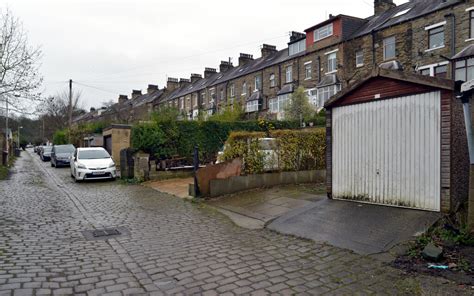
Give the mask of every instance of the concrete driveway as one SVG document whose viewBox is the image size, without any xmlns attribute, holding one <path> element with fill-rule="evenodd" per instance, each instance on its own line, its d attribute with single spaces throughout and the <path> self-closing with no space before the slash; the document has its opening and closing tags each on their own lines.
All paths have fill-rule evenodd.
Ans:
<svg viewBox="0 0 474 296">
<path fill-rule="evenodd" d="M 307 238 L 319 242 L 326 242 L 334 246 L 352 250 L 357 253 L 365 255 L 387 252 L 394 247 L 423 233 L 441 217 L 439 213 L 358 203 L 345 201 L 322 199 L 304 207 L 286 213 L 266 226 L 270 229 L 282 233 Z"/>
</svg>

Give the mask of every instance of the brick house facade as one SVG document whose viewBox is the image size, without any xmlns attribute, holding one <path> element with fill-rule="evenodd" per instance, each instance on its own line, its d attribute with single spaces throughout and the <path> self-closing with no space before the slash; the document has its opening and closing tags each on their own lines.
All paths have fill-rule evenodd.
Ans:
<svg viewBox="0 0 474 296">
<path fill-rule="evenodd" d="M 239 102 L 245 109 L 248 117 L 258 117 L 283 118 L 283 107 L 291 94 L 298 86 L 304 87 L 314 108 L 321 108 L 328 99 L 342 89 L 366 76 L 376 68 L 398 68 L 406 72 L 442 77 L 453 79 L 455 70 L 449 59 L 474 42 L 473 26 L 474 0 L 435 0 L 431 1 L 413 0 L 397 6 L 390 0 L 374 0 L 374 15 L 365 19 L 344 15 L 330 16 L 328 19 L 309 28 L 304 33 L 292 32 L 287 48 L 278 51 L 274 46 L 264 44 L 261 48 L 261 56 L 257 58 L 245 53 L 240 54 L 238 64 L 234 65 L 228 61 L 221 62 L 218 69 L 206 68 L 203 76 L 193 73 L 189 79 L 169 78 L 165 88 L 156 90 L 156 95 L 151 99 L 148 93 L 110 107 L 115 115 L 129 113 L 118 117 L 127 122 L 135 122 L 148 119 L 150 112 L 164 106 L 172 106 L 179 109 L 183 118 L 196 119 L 200 113 L 206 116 L 217 112 L 226 106 Z M 145 100 L 146 104 L 134 104 L 134 100 Z M 135 110 L 140 106 L 140 112 Z M 113 119 L 114 115 L 107 115 Z"/>
</svg>

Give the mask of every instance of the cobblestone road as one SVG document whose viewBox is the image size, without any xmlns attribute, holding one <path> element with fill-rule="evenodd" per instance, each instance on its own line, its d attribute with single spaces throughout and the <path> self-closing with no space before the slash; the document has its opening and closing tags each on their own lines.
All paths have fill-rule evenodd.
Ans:
<svg viewBox="0 0 474 296">
<path fill-rule="evenodd" d="M 233 225 L 227 218 L 208 208 L 165 195 L 144 187 L 123 185 L 119 182 L 74 183 L 69 176 L 69 169 L 53 169 L 46 163 L 40 163 L 35 155 L 24 152 L 17 162 L 11 178 L 0 182 L 0 295 L 80 295 L 141 295 L 196 294 L 213 295 L 254 294 L 258 295 L 271 294 L 293 295 L 298 294 L 393 294 L 426 292 L 432 294 L 468 293 L 468 290 L 457 290 L 455 285 L 430 278 L 412 278 L 371 258 L 359 256 L 342 249 L 282 235 L 266 230 L 246 230 Z M 87 240 L 82 231 L 100 229 L 104 227 L 123 227 L 129 233 L 107 240 Z"/>
</svg>

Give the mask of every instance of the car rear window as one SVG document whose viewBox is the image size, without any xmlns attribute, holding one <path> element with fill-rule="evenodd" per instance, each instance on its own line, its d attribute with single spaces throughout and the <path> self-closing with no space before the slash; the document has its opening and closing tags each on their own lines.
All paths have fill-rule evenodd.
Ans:
<svg viewBox="0 0 474 296">
<path fill-rule="evenodd" d="M 78 158 L 81 159 L 99 159 L 110 158 L 110 156 L 108 152 L 104 150 L 86 150 L 82 151 L 79 151 L 78 154 Z"/>
<path fill-rule="evenodd" d="M 63 146 L 55 146 L 55 152 L 58 153 L 74 153 L 75 149 L 74 146 L 70 145 L 67 145 Z"/>
</svg>

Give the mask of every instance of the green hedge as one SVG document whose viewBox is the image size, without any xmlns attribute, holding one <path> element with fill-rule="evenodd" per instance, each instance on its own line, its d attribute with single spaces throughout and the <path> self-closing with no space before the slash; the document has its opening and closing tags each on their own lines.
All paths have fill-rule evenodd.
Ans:
<svg viewBox="0 0 474 296">
<path fill-rule="evenodd" d="M 227 142 L 223 157 L 224 162 L 240 157 L 243 161 L 243 172 L 249 174 L 262 173 L 266 170 L 290 171 L 325 169 L 325 152 L 326 148 L 325 139 L 325 128 L 310 128 L 302 130 L 279 130 L 271 131 L 269 135 L 264 133 L 252 132 L 243 132 L 231 133 Z M 276 153 L 266 157 L 261 149 L 259 139 L 268 136 L 276 139 L 272 148 Z"/>
<path fill-rule="evenodd" d="M 261 120 L 257 121 L 228 122 L 214 121 L 182 121 L 156 122 L 144 123 L 137 125 L 132 128 L 132 147 L 138 150 L 148 153 L 158 159 L 165 159 L 175 156 L 184 157 L 191 161 L 195 144 L 199 147 L 201 162 L 207 163 L 215 160 L 218 151 L 222 148 L 230 133 L 234 131 L 258 131 L 267 134 L 272 130 L 277 129 L 293 129 L 298 128 L 298 122 L 278 121 L 272 122 Z"/>
</svg>

